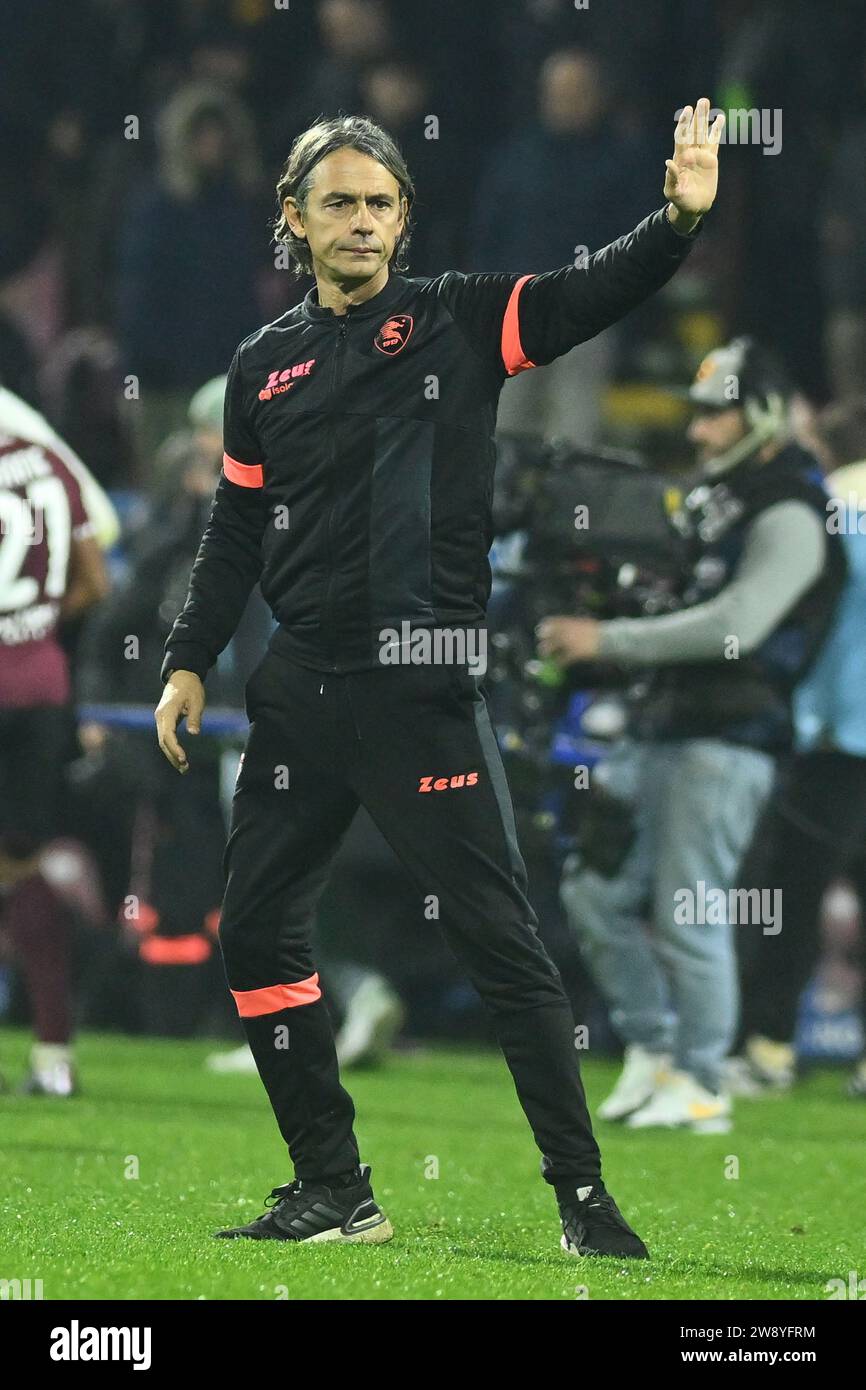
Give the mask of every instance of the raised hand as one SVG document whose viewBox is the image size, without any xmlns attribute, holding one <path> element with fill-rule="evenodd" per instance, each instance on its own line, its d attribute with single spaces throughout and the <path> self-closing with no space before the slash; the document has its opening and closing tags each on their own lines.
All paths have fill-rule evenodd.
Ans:
<svg viewBox="0 0 866 1390">
<path fill-rule="evenodd" d="M 711 208 L 716 195 L 718 182 L 718 148 L 725 124 L 725 117 L 721 112 L 709 126 L 710 100 L 702 97 L 696 107 L 686 106 L 682 111 L 675 130 L 673 158 L 666 160 L 664 195 L 679 215 L 671 217 L 673 224 L 686 230 Z"/>
</svg>

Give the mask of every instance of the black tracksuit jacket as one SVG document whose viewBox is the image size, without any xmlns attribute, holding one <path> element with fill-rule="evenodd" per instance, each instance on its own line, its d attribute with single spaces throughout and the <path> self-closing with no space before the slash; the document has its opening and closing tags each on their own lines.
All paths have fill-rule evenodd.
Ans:
<svg viewBox="0 0 866 1390">
<path fill-rule="evenodd" d="M 339 315 L 319 304 L 315 288 L 295 307 L 242 342 L 229 369 L 224 418 L 225 463 L 191 576 L 187 600 L 166 642 L 162 679 L 174 668 L 195 671 L 202 679 L 231 638 L 256 581 L 279 624 L 271 645 L 302 666 L 331 673 L 376 667 L 385 629 L 476 627 L 484 623 L 490 588 L 491 507 L 495 459 L 494 432 L 499 392 L 509 375 L 550 362 L 615 322 L 667 282 L 696 240 L 673 230 L 663 209 L 647 217 L 636 229 L 576 265 L 541 274 L 449 272 L 430 280 L 391 274 L 379 294 Z"/>
</svg>

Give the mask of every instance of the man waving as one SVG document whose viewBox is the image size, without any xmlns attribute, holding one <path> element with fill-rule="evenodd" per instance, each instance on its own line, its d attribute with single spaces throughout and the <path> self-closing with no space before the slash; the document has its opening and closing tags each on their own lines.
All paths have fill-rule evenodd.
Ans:
<svg viewBox="0 0 866 1390">
<path fill-rule="evenodd" d="M 238 780 L 226 853 L 221 940 L 228 982 L 295 1170 L 295 1179 L 272 1190 L 273 1205 L 260 1219 L 218 1234 L 257 1239 L 383 1241 L 392 1234 L 358 1154 L 352 1100 L 340 1084 L 331 1028 L 310 947 L 310 927 L 331 861 L 360 803 L 364 805 L 415 881 L 425 918 L 438 923 L 486 1004 L 560 1208 L 563 1248 L 572 1253 L 644 1258 L 647 1252 L 605 1189 L 573 1044 L 573 1021 L 562 983 L 539 938 L 507 785 L 479 679 L 484 669 L 496 408 L 507 377 L 548 363 L 616 321 L 663 285 L 686 256 L 715 197 L 721 116 L 709 127 L 709 101 L 681 113 L 664 183 L 665 206 L 581 265 L 546 273 L 447 273 L 431 280 L 405 277 L 414 188 L 401 154 L 385 130 L 358 116 L 318 122 L 297 137 L 277 185 L 277 237 L 316 283 L 303 302 L 241 343 L 231 365 L 226 393 L 223 471 L 182 610 L 167 641 L 157 722 L 161 747 L 177 771 L 189 766 L 175 729 L 185 715 L 189 733 L 200 732 L 206 674 L 229 639 L 257 580 L 279 624 L 245 691 L 251 727 Z"/>
</svg>

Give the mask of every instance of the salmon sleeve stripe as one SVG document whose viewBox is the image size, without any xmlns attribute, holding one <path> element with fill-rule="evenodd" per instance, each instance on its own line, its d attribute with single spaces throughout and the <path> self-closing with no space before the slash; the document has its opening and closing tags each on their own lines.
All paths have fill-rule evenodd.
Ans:
<svg viewBox="0 0 866 1390">
<path fill-rule="evenodd" d="M 263 470 L 262 465 L 244 464 L 224 452 L 223 459 L 223 471 L 228 480 L 240 486 L 250 488 L 263 488 Z"/>
</svg>

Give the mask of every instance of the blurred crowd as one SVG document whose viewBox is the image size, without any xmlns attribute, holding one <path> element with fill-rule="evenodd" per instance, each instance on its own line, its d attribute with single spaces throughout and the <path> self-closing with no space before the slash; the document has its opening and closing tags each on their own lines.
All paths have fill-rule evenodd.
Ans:
<svg viewBox="0 0 866 1390">
<path fill-rule="evenodd" d="M 829 401 L 854 402 L 866 392 L 866 11 L 858 0 L 837 0 L 829 10 L 798 0 L 670 0 L 575 4 L 570 0 L 325 0 L 71 0 L 33 0 L 0 13 L 4 82 L 0 91 L 0 155 L 7 192 L 0 214 L 0 385 L 40 412 L 107 493 L 121 527 L 108 556 L 109 591 L 63 626 L 78 713 L 66 732 L 71 839 L 55 842 L 55 877 L 85 925 L 112 923 L 111 936 L 84 932 L 81 1015 L 94 1026 L 234 1035 L 215 952 L 226 819 L 241 740 L 231 727 L 197 745 L 192 776 L 172 779 L 149 728 L 112 724 L 105 707 L 155 704 L 162 644 L 183 598 L 220 469 L 223 377 L 238 341 L 300 300 L 310 286 L 283 266 L 270 235 L 275 179 L 295 135 L 320 114 L 367 113 L 398 139 L 418 189 L 409 275 L 433 276 L 447 269 L 548 271 L 602 246 L 658 207 L 678 106 L 706 92 L 717 107 L 781 112 L 781 147 L 733 143 L 722 150 L 722 196 L 690 265 L 658 300 L 542 372 L 526 372 L 503 393 L 499 429 L 586 446 L 613 437 L 651 446 L 656 457 L 684 461 L 682 417 L 668 415 L 660 387 L 689 376 L 707 349 L 736 329 L 770 341 L 784 361 L 804 420 Z M 353 828 L 319 915 L 336 998 L 343 998 L 344 1057 L 387 1042 L 408 1008 L 415 1032 L 478 1030 L 477 1006 L 459 974 L 429 938 L 410 883 L 362 814 Z M 207 686 L 210 705 L 240 712 L 244 683 L 270 631 L 271 617 L 257 594 Z M 411 935 L 402 967 L 392 959 L 394 932 Z M 650 1072 L 669 1043 L 650 1046 Z M 141 640 L 133 661 L 124 645 L 130 633 Z M 562 916 L 551 879 L 548 910 Z"/>
<path fill-rule="evenodd" d="M 184 398 L 225 368 L 239 339 L 298 300 L 308 287 L 276 263 L 268 232 L 276 175 L 294 135 L 320 113 L 363 112 L 386 125 L 407 156 L 418 192 L 411 274 L 434 275 L 448 268 L 550 270 L 573 260 L 579 246 L 597 249 L 657 206 L 677 108 L 691 91 L 710 92 L 717 107 L 780 112 L 772 154 L 755 143 L 725 148 L 725 186 L 692 293 L 744 332 L 772 329 L 801 388 L 819 396 L 844 393 L 861 381 L 866 274 L 861 238 L 866 100 L 863 6 L 852 0 L 821 8 L 800 0 L 736 0 L 722 8 L 703 0 L 575 6 L 570 0 L 445 0 L 434 7 L 417 0 L 155 0 L 141 6 L 128 0 L 34 0 L 0 15 L 4 76 L 0 105 L 4 186 L 16 194 L 5 200 L 0 233 L 0 369 L 8 386 L 47 412 L 105 485 L 149 484 L 159 441 L 184 419 Z M 636 371 L 632 343 L 595 351 L 593 387 L 624 366 Z M 583 422 L 550 404 L 553 424 L 570 434 Z M 591 430 L 593 388 L 582 400 Z"/>
</svg>

